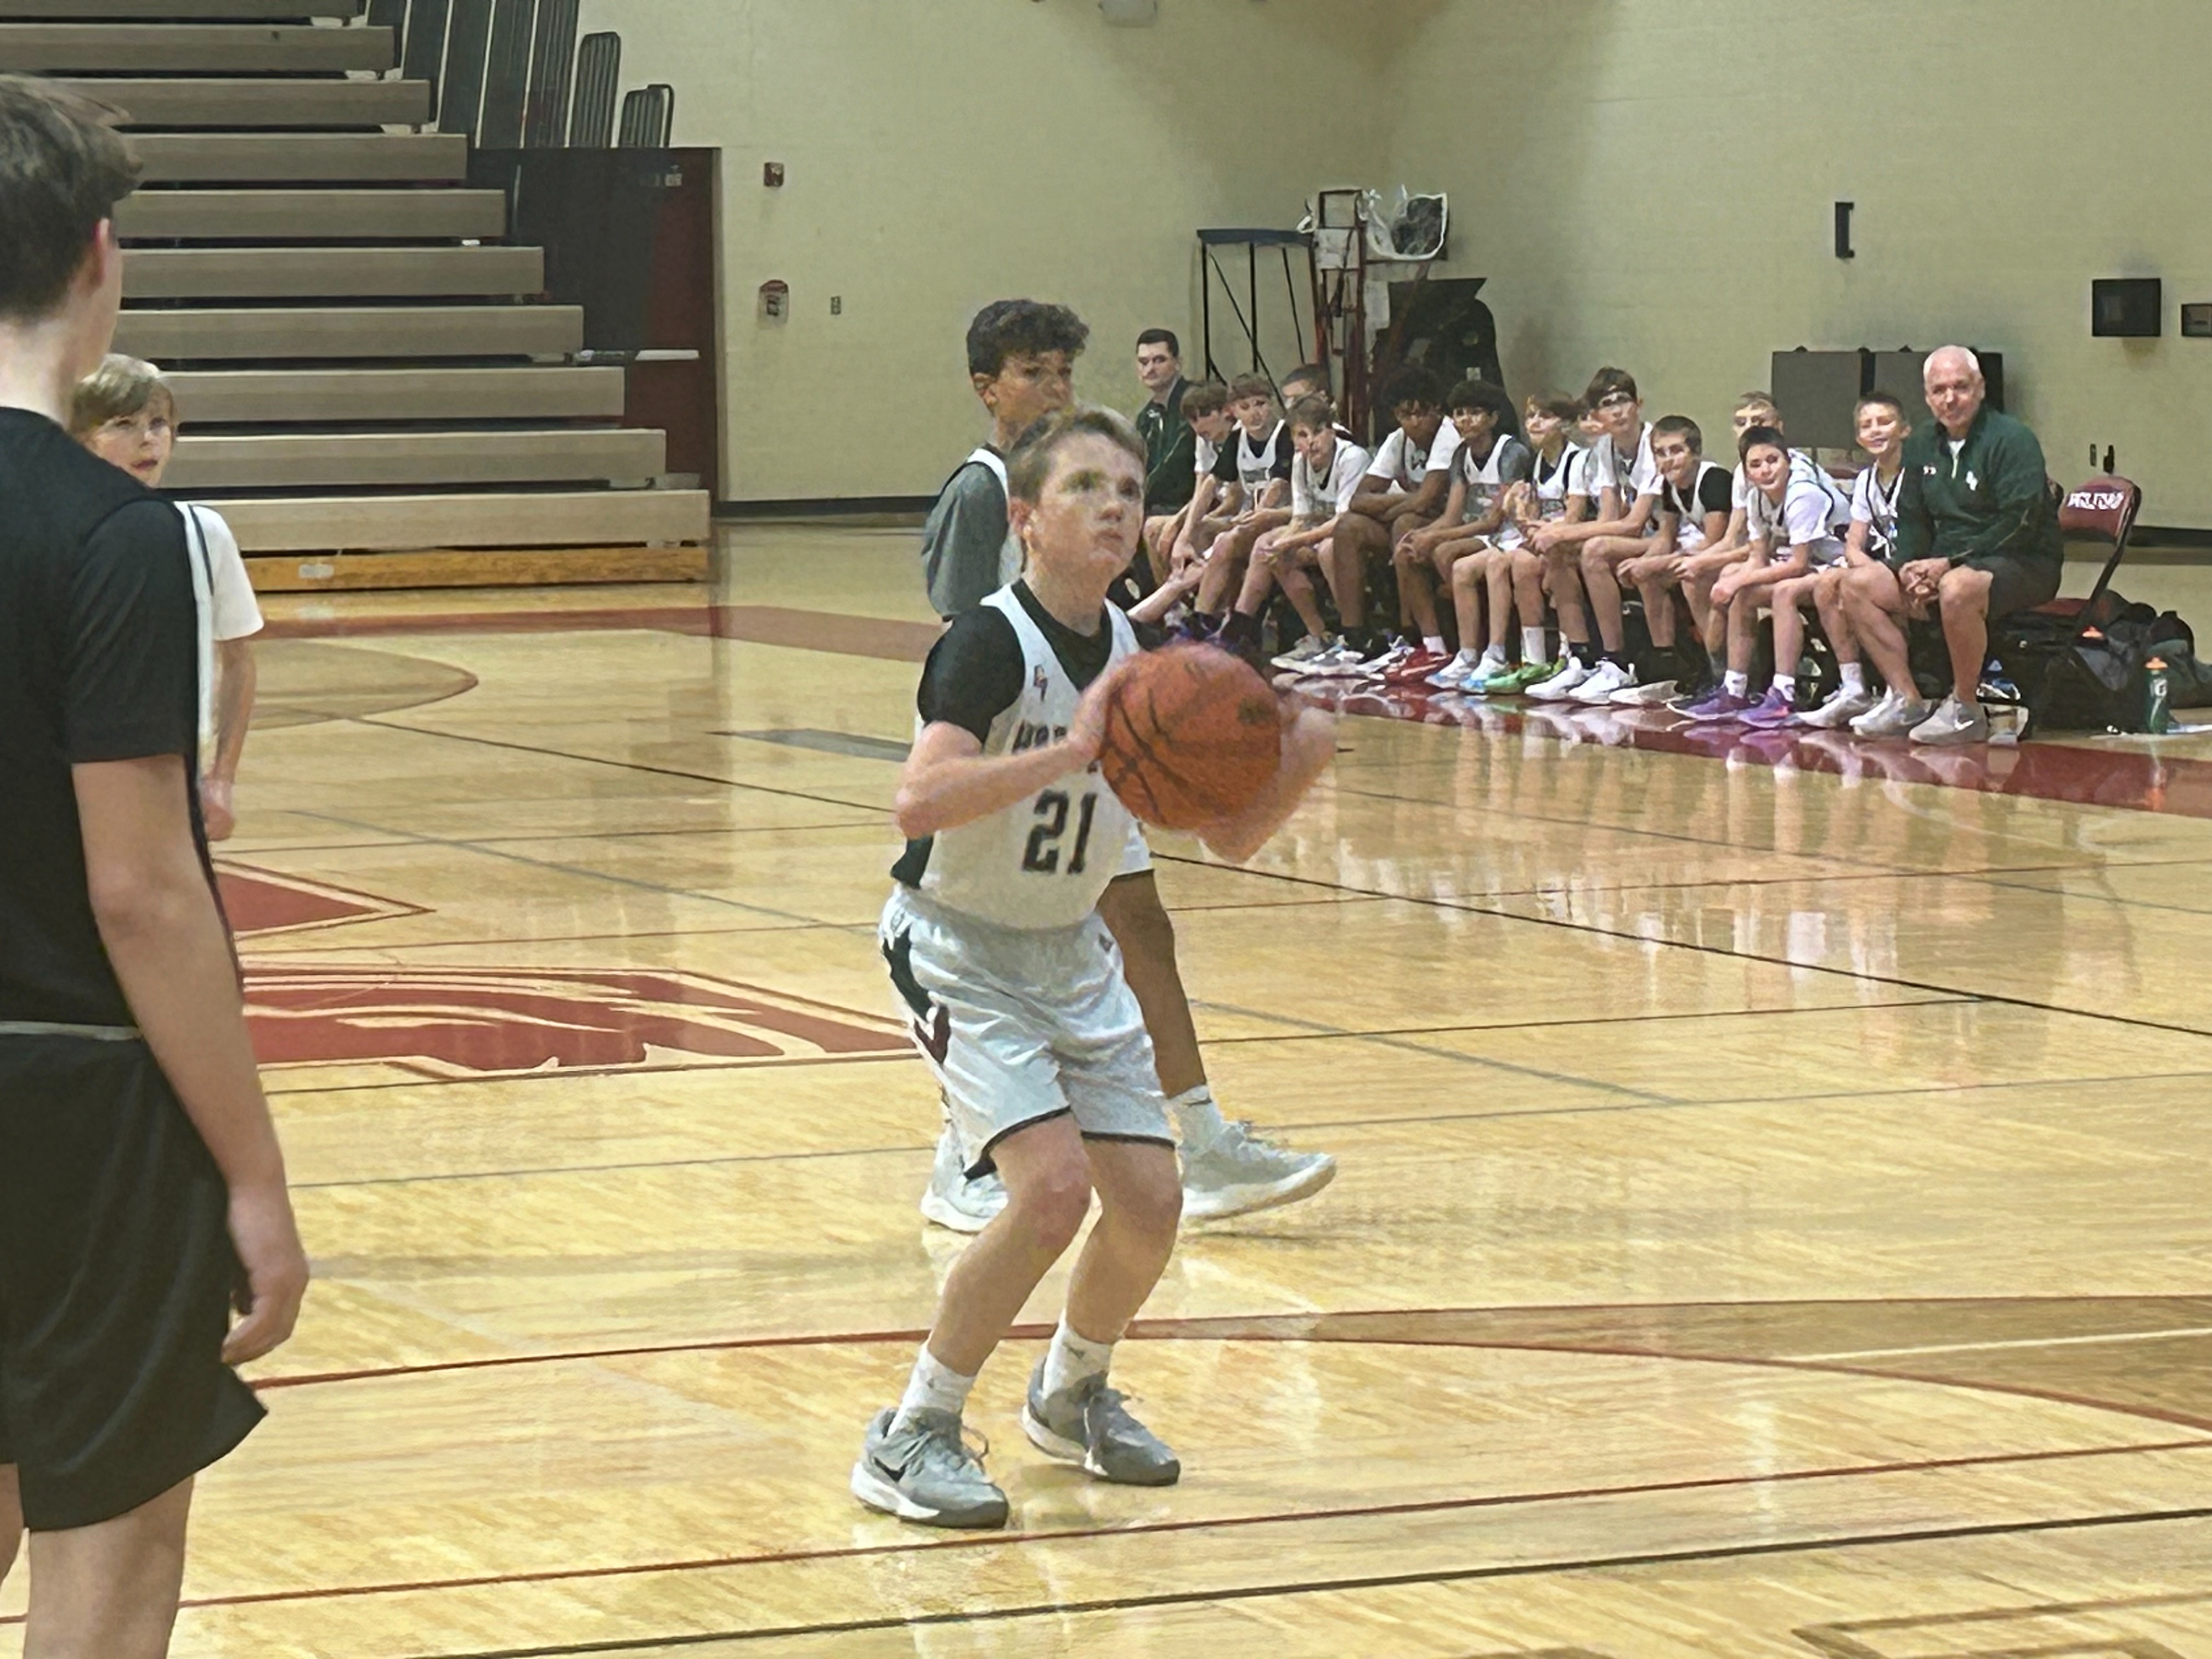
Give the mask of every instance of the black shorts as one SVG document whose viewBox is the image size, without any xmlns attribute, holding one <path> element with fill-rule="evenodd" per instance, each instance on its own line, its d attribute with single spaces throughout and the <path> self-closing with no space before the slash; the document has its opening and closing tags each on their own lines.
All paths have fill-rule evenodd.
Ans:
<svg viewBox="0 0 2212 1659">
<path fill-rule="evenodd" d="M 2029 560 L 2002 553 L 1981 558 L 1977 567 L 1989 572 L 1992 579 L 1986 616 L 1992 623 L 2003 617 L 2041 605 L 2056 597 L 2063 575 L 2063 562 L 2057 560 Z"/>
<path fill-rule="evenodd" d="M 0 1463 L 18 1465 L 24 1519 L 33 1531 L 70 1529 L 111 1519 L 141 1505 L 228 1454 L 257 1425 L 264 1408 L 219 1357 L 240 1270 L 226 1228 L 227 1188 L 210 1156 L 143 1042 L 0 1034 Z"/>
</svg>

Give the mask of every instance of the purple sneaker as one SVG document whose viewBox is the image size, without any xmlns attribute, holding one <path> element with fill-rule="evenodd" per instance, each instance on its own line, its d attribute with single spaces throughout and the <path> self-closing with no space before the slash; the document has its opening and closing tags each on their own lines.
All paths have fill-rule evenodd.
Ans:
<svg viewBox="0 0 2212 1659">
<path fill-rule="evenodd" d="M 1721 689 L 1716 690 L 1701 700 L 1680 710 L 1686 718 L 1694 722 L 1735 722 L 1745 711 L 1755 707 L 1752 699 Z"/>
<path fill-rule="evenodd" d="M 1775 728 L 1788 725 L 1793 720 L 1796 713 L 1793 699 L 1771 685 L 1762 698 L 1741 714 L 1741 724 L 1755 728 Z"/>
</svg>

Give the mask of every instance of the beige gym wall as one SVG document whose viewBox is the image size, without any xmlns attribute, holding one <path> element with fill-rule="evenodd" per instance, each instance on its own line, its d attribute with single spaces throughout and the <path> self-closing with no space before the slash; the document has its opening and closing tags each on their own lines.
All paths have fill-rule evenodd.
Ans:
<svg viewBox="0 0 2212 1659">
<path fill-rule="evenodd" d="M 1683 410 L 1723 431 L 1732 395 L 1765 380 L 1772 349 L 1974 343 L 2005 352 L 2008 405 L 2038 428 L 2056 477 L 2083 477 L 2093 441 L 2145 488 L 2147 523 L 2211 527 L 2212 341 L 2179 338 L 2179 303 L 2212 300 L 2212 64 L 2201 0 L 2011 0 L 1970 6 L 1879 0 L 1813 6 L 1753 0 L 1451 0 L 1427 14 L 1400 47 L 1384 181 L 1451 191 L 1455 255 L 1443 274 L 1488 275 L 1512 386 L 1578 389 L 1601 362 L 1628 366 L 1645 388 L 1648 414 Z M 2089 336 L 2089 283 L 2104 276 L 2160 276 L 2166 283 L 2165 337 L 2129 342 Z M 1856 201 L 1856 260 L 1832 256 L 1832 203 Z"/>
<path fill-rule="evenodd" d="M 1371 98 L 1405 22 L 1344 27 L 1345 0 L 1165 0 L 1155 27 L 1112 29 L 1085 0 L 585 0 L 583 28 L 621 32 L 624 88 L 663 80 L 676 88 L 675 143 L 722 149 L 726 496 L 744 500 L 927 495 L 988 429 L 966 380 L 962 343 L 967 320 L 984 301 L 1023 293 L 1072 303 L 1092 326 L 1092 347 L 1078 374 L 1079 395 L 1130 410 L 1142 400 L 1131 363 L 1135 332 L 1153 323 L 1178 329 L 1196 373 L 1196 229 L 1202 225 L 1294 225 L 1317 183 L 1357 181 L 1383 144 L 1385 111 Z M 1262 303 L 1277 324 L 1263 343 L 1278 374 L 1305 356 L 1282 323 L 1287 309 L 1279 269 Z M 760 318 L 756 290 L 772 276 L 792 285 L 791 312 L 779 323 Z M 763 161 L 787 164 L 782 189 L 763 188 Z"/>
</svg>

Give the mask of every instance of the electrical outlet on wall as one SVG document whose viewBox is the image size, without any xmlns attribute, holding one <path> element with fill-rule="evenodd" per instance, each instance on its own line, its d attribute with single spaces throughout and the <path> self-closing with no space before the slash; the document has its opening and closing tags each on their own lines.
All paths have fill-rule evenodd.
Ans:
<svg viewBox="0 0 2212 1659">
<path fill-rule="evenodd" d="M 830 310 L 832 316 L 842 315 L 842 295 L 831 295 L 830 302 Z"/>
</svg>

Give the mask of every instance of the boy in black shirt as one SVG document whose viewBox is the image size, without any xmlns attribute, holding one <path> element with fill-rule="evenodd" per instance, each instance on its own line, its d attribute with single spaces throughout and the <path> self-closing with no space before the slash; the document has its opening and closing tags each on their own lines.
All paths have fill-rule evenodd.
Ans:
<svg viewBox="0 0 2212 1659">
<path fill-rule="evenodd" d="M 28 1528 L 36 1564 L 27 1628 L 29 1652 L 155 1659 L 166 1651 L 177 1604 L 192 1477 L 244 1439 L 262 1410 L 228 1365 L 264 1355 L 289 1335 L 307 1277 L 276 1143 L 245 1030 L 237 973 L 206 858 L 193 776 L 198 732 L 196 603 L 181 518 L 131 477 L 82 450 L 63 428 L 73 386 L 106 353 L 120 300 L 121 269 L 111 211 L 136 183 L 137 164 L 101 108 L 16 76 L 0 79 L 0 775 L 8 778 L 0 875 L 0 1573 Z"/>
</svg>

